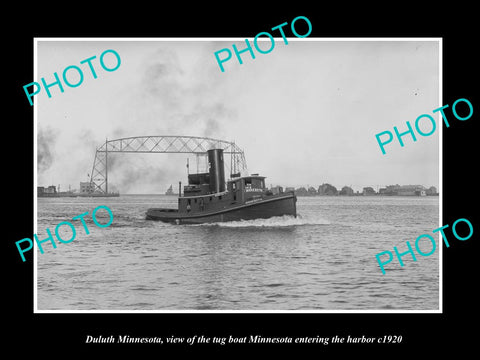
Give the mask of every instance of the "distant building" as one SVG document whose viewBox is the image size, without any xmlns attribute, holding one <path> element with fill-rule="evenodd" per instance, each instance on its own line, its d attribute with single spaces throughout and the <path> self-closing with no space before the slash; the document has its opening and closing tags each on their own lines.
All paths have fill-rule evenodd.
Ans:
<svg viewBox="0 0 480 360">
<path fill-rule="evenodd" d="M 80 193 L 90 193 L 94 192 L 95 187 L 93 183 L 89 182 L 80 182 Z"/>
<path fill-rule="evenodd" d="M 39 197 L 43 197 L 56 196 L 57 194 L 56 187 L 53 185 L 46 187 L 41 186 L 37 186 L 37 196 Z"/>
<path fill-rule="evenodd" d="M 400 187 L 401 186 L 397 184 L 395 185 L 388 185 L 385 189 L 385 195 L 398 195 L 398 190 Z"/>
<path fill-rule="evenodd" d="M 56 194 L 57 190 L 56 192 L 56 187 L 53 185 L 49 186 L 44 190 L 44 193 L 49 194 Z"/>
<path fill-rule="evenodd" d="M 318 195 L 338 195 L 338 191 L 335 186 L 332 185 L 327 183 L 323 183 L 325 184 L 320 185 L 318 189 Z"/>
<path fill-rule="evenodd" d="M 300 187 L 295 190 L 296 195 L 299 196 L 308 196 L 308 192 L 306 188 L 304 187 Z"/>
<path fill-rule="evenodd" d="M 425 190 L 425 188 L 421 185 L 402 185 L 398 190 L 398 195 L 401 196 L 424 196 L 426 195 Z"/>
<path fill-rule="evenodd" d="M 353 196 L 354 194 L 354 190 L 351 188 L 347 186 L 343 186 L 339 193 L 339 195 Z"/>
<path fill-rule="evenodd" d="M 426 196 L 426 190 L 424 189 L 419 189 L 415 191 L 415 195 L 418 196 Z"/>
<path fill-rule="evenodd" d="M 403 186 L 398 185 L 390 185 L 385 188 L 380 189 L 379 193 L 383 195 L 402 196 L 426 196 L 426 190 L 424 186 L 420 185 L 401 185 Z"/>
<path fill-rule="evenodd" d="M 294 192 L 295 190 L 295 188 L 293 187 L 286 187 L 285 191 L 288 192 Z"/>
<path fill-rule="evenodd" d="M 363 195 L 367 196 L 376 195 L 376 194 L 375 190 L 371 187 L 364 187 L 363 190 Z"/>
</svg>

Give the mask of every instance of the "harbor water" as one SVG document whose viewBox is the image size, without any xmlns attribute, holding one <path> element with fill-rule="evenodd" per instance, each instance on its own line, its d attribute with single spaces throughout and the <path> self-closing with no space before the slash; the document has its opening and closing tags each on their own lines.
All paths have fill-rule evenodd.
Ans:
<svg viewBox="0 0 480 360">
<path fill-rule="evenodd" d="M 408 251 L 406 240 L 413 246 L 417 237 L 439 227 L 439 197 L 334 196 L 298 197 L 297 208 L 298 216 L 200 225 L 173 225 L 144 219 L 146 210 L 151 207 L 177 207 L 177 197 L 162 195 L 123 195 L 110 198 L 37 198 L 37 233 L 40 240 L 47 238 L 46 227 L 54 233 L 56 225 L 63 221 L 71 221 L 76 227 L 76 240 L 66 244 L 58 242 L 55 250 L 48 241 L 43 244 L 44 255 L 37 250 L 37 310 L 352 310 L 439 310 L 439 236 L 435 234 L 437 250 L 428 257 L 417 255 L 416 263 L 409 254 L 403 255 L 404 267 L 395 259 L 386 268 L 383 276 L 374 255 L 397 246 L 399 252 Z M 114 217 L 112 224 L 104 229 L 96 226 L 91 217 L 92 209 L 104 204 L 112 210 Z M 81 222 L 72 218 L 87 211 L 86 224 L 90 233 L 86 234 Z M 100 223 L 108 223 L 108 214 L 100 209 L 96 215 Z M 432 245 L 427 241 L 421 244 L 424 254 L 432 250 Z M 72 233 L 67 225 L 63 237 L 69 239 Z"/>
</svg>

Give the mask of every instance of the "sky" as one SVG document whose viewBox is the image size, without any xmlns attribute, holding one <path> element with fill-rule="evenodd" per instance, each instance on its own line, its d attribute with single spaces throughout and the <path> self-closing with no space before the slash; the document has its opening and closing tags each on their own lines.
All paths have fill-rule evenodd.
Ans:
<svg viewBox="0 0 480 360">
<path fill-rule="evenodd" d="M 56 85 L 49 88 L 53 97 L 49 98 L 44 89 L 34 98 L 37 124 L 37 186 L 61 185 L 61 190 L 78 189 L 80 181 L 87 181 L 92 168 L 96 148 L 107 140 L 133 136 L 166 135 L 205 136 L 234 142 L 244 150 L 249 172 L 267 176 L 267 184 L 287 186 L 315 186 L 330 182 L 339 189 L 345 185 L 361 191 L 364 186 L 381 187 L 392 184 L 439 186 L 439 114 L 431 112 L 440 106 L 440 48 L 437 40 L 375 41 L 313 38 L 289 38 L 287 46 L 281 38 L 276 39 L 274 50 L 267 54 L 255 53 L 255 60 L 245 51 L 241 66 L 234 55 L 224 64 L 225 72 L 220 71 L 213 52 L 236 45 L 240 49 L 246 48 L 244 39 L 208 39 L 187 41 L 160 39 L 156 41 L 68 40 L 57 41 L 37 39 L 36 81 L 54 82 L 54 71 L 61 77 L 65 68 L 73 64 L 83 70 L 84 80 L 77 88 L 65 86 L 63 94 Z M 125 193 L 163 193 L 170 184 L 186 181 L 186 158 L 193 162 L 196 156 L 183 154 L 112 154 L 109 158 L 109 188 Z M 385 147 L 386 155 L 382 153 L 374 136 L 382 131 L 407 130 L 406 120 L 414 126 L 416 117 L 427 113 L 436 120 L 437 130 L 429 137 L 418 136 L 415 143 L 408 135 L 403 137 L 406 146 L 401 147 L 396 139 Z M 100 53 L 112 48 L 120 55 L 121 64 L 116 71 L 106 72 L 99 64 Z M 79 62 L 96 55 L 92 63 L 98 77 L 94 79 L 87 65 Z M 115 66 L 115 58 L 110 53 L 104 57 L 107 67 Z M 69 81 L 77 82 L 75 71 L 69 71 Z M 423 122 L 420 126 L 426 133 L 431 125 Z M 259 45 L 267 50 L 269 43 Z"/>
</svg>

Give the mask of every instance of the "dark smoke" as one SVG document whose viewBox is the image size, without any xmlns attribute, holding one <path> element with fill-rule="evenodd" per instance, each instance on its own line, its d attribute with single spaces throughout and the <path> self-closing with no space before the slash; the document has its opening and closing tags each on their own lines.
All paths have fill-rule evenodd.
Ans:
<svg viewBox="0 0 480 360">
<path fill-rule="evenodd" d="M 144 63 L 140 87 L 143 106 L 148 111 L 147 115 L 156 114 L 156 120 L 150 129 L 155 129 L 157 133 L 149 135 L 187 135 L 211 137 L 223 139 L 229 123 L 236 120 L 236 112 L 231 109 L 225 99 L 225 94 L 222 90 L 223 83 L 219 77 L 210 77 L 205 74 L 205 65 L 199 60 L 190 71 L 183 68 L 179 56 L 175 51 L 161 48 L 148 57 Z M 206 54 L 198 53 L 199 59 L 204 59 Z"/>
<path fill-rule="evenodd" d="M 49 127 L 38 129 L 37 140 L 37 168 L 40 173 L 45 171 L 49 169 L 53 162 L 55 156 L 54 149 L 56 141 L 58 135 L 58 131 L 53 129 Z"/>
<path fill-rule="evenodd" d="M 168 51 L 158 50 L 155 55 L 149 58 L 150 63 L 146 64 L 142 80 L 142 84 L 147 96 L 155 99 L 158 104 L 162 106 L 166 110 L 173 110 L 180 106 L 182 102 L 182 98 L 185 94 L 186 90 L 179 81 L 183 74 L 183 70 L 179 67 L 177 55 Z"/>
<path fill-rule="evenodd" d="M 237 113 L 229 104 L 227 99 L 228 95 L 224 90 L 224 82 L 221 77 L 213 77 L 206 73 L 204 59 L 210 59 L 211 52 L 200 53 L 192 68 L 184 67 L 180 54 L 169 45 L 163 45 L 145 57 L 139 69 L 138 80 L 130 97 L 125 101 L 117 117 L 117 122 L 109 135 L 109 140 L 125 137 L 170 135 L 187 136 L 198 136 L 229 140 L 229 125 L 237 120 Z M 150 154 L 148 159 L 139 154 L 113 154 L 108 158 L 109 186 L 115 186 L 121 193 L 144 192 L 162 192 L 171 184 L 178 187 L 178 180 L 186 181 L 186 157 L 190 159 L 190 172 L 196 172 L 195 155 Z"/>
<path fill-rule="evenodd" d="M 122 193 L 162 193 L 171 184 L 179 183 L 177 181 L 185 181 L 186 175 L 186 159 L 188 155 L 192 161 L 192 155 L 188 154 L 177 156 L 170 154 L 125 154 L 119 153 L 110 155 L 107 162 L 113 166 L 111 168 L 109 164 L 109 183 L 116 187 Z"/>
</svg>

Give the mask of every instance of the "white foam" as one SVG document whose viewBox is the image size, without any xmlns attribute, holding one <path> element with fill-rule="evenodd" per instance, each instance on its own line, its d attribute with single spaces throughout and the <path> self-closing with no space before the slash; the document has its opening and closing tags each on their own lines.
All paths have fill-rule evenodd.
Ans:
<svg viewBox="0 0 480 360">
<path fill-rule="evenodd" d="M 327 225 L 331 223 L 328 220 L 317 217 L 309 216 L 303 216 L 298 214 L 296 218 L 292 216 L 287 216 L 287 215 L 265 219 L 245 220 L 224 222 L 208 223 L 197 225 L 198 226 L 213 226 L 234 228 L 251 227 L 283 227 L 305 225 Z"/>
</svg>

